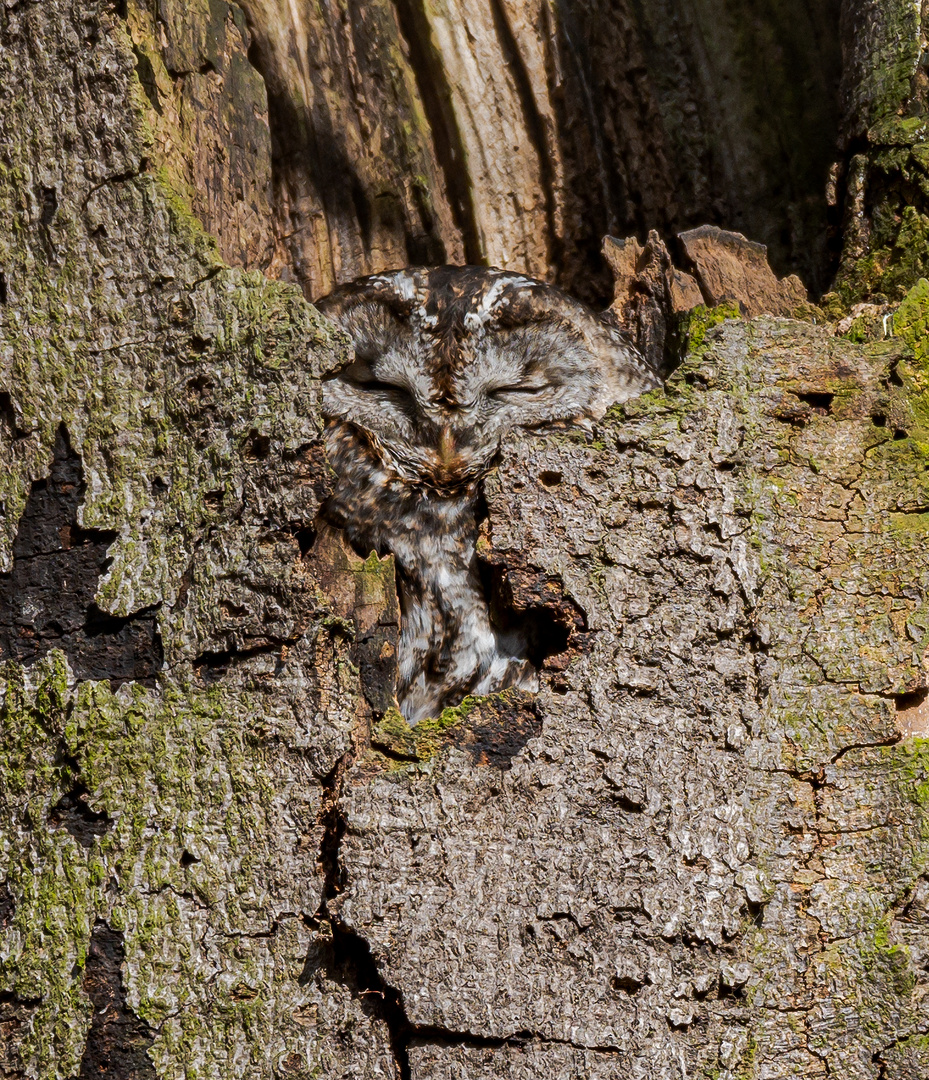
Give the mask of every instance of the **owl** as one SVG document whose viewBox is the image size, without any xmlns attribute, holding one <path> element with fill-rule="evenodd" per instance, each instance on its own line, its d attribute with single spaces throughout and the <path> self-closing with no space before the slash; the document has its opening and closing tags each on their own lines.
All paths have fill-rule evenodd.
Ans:
<svg viewBox="0 0 929 1080">
<path fill-rule="evenodd" d="M 401 612 L 397 694 L 400 710 L 412 725 L 471 694 L 484 695 L 510 687 L 538 689 L 538 673 L 526 657 L 526 643 L 517 632 L 503 632 L 492 621 L 479 570 L 476 549 L 482 481 L 494 464 L 504 437 L 515 428 L 539 428 L 551 423 L 601 417 L 608 407 L 661 384 L 657 376 L 617 331 L 579 302 L 554 287 L 516 273 L 477 267 L 403 269 L 358 279 L 316 302 L 318 307 L 350 336 L 355 358 L 323 384 L 327 455 L 337 480 L 325 512 L 361 554 L 394 555 Z"/>
</svg>

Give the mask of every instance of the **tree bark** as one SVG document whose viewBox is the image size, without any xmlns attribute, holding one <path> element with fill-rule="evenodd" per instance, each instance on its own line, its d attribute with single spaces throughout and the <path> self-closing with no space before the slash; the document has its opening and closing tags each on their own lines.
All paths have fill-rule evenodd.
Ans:
<svg viewBox="0 0 929 1080">
<path fill-rule="evenodd" d="M 773 4 L 736 34 L 737 5 L 605 6 L 371 4 L 288 13 L 270 4 L 123 5 L 49 0 L 0 7 L 0 501 L 0 740 L 0 1075 L 11 1077 L 549 1077 L 917 1079 L 929 1075 L 927 804 L 929 284 L 921 280 L 923 74 L 919 15 L 906 3 L 845 3 L 839 60 L 827 41 L 833 7 Z M 480 549 L 495 604 L 535 621 L 558 647 L 542 669 L 542 690 L 470 701 L 410 730 L 389 707 L 398 616 L 391 558 L 361 560 L 316 519 L 332 484 L 320 440 L 319 379 L 348 359 L 344 338 L 305 300 L 356 274 L 403 262 L 478 259 L 551 276 L 594 299 L 611 291 L 595 256 L 603 231 L 674 230 L 707 220 L 769 240 L 775 268 L 829 284 L 828 244 L 841 261 L 826 315 L 872 300 L 879 317 L 847 338 L 820 324 L 768 317 L 727 320 L 731 305 L 690 315 L 688 355 L 665 389 L 611 411 L 594 430 L 513 437 L 489 483 Z M 813 78 L 810 109 L 784 74 L 763 70 L 782 48 Z M 829 241 L 827 200 L 807 204 L 834 159 L 834 203 L 847 225 Z M 833 125 L 842 142 L 827 154 L 817 133 Z M 843 96 L 818 95 L 843 66 Z M 718 134 L 734 116 L 744 140 Z"/>
<path fill-rule="evenodd" d="M 927 77 L 925 43 L 928 16 L 924 6 L 893 2 L 884 4 L 847 1 L 842 14 L 842 35 L 844 62 L 842 88 L 841 161 L 836 174 L 844 214 L 843 247 L 836 287 L 847 305 L 864 300 L 899 301 L 915 280 L 929 270 L 929 163 L 926 158 Z"/>
<path fill-rule="evenodd" d="M 927 267 L 926 81 L 920 11 L 905 0 L 818 0 L 813 4 L 773 0 L 747 14 L 739 2 L 603 0 L 594 6 L 544 0 L 424 5 L 412 0 L 297 8 L 272 0 L 148 5 L 132 0 L 126 11 L 160 161 L 218 242 L 225 260 L 299 282 L 310 300 L 359 275 L 409 264 L 490 263 L 544 277 L 593 302 L 608 302 L 612 282 L 601 252 L 602 236 L 660 233 L 684 269 L 691 269 L 675 235 L 706 223 L 737 230 L 766 246 L 777 274 L 796 273 L 825 304 L 833 317 L 862 301 L 897 302 Z"/>
<path fill-rule="evenodd" d="M 273 198 L 266 229 L 276 238 L 273 272 L 299 281 L 310 299 L 360 274 L 412 263 L 487 262 L 549 278 L 592 301 L 608 298 L 611 278 L 599 252 L 603 236 L 659 231 L 667 237 L 706 222 L 740 230 L 769 246 L 778 273 L 796 272 L 821 293 L 835 268 L 823 195 L 840 136 L 840 16 L 838 0 L 778 0 L 747 16 L 741 3 L 603 1 L 596 4 L 458 0 L 436 5 L 407 0 L 296 7 L 273 0 L 250 0 L 242 5 L 252 32 L 251 56 L 268 86 Z M 156 75 L 153 108 L 164 116 L 202 106 L 197 66 L 211 63 L 208 42 L 224 38 L 234 7 L 199 1 L 192 24 L 213 26 L 190 34 L 172 3 L 130 17 L 137 49 Z M 247 142 L 254 138 L 252 113 L 246 106 L 242 119 Z M 220 102 L 208 129 L 229 122 Z M 210 162 L 216 157 L 209 135 L 202 152 Z"/>
</svg>

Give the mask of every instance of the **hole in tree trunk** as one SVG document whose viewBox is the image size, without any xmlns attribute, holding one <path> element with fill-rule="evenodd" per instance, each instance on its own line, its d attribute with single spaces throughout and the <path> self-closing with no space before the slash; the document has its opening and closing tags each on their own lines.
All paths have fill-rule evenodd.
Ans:
<svg viewBox="0 0 929 1080">
<path fill-rule="evenodd" d="M 767 245 L 771 265 L 780 276 L 796 272 L 816 296 L 830 287 L 837 256 L 842 197 L 826 199 L 831 170 L 840 154 L 841 0 L 763 0 L 747 9 L 742 0 L 567 0 L 543 9 L 542 35 L 549 44 L 542 66 L 526 64 L 534 45 L 494 6 L 479 32 L 504 69 L 487 78 L 514 98 L 524 122 L 523 142 L 538 174 L 536 191 L 520 193 L 536 206 L 531 224 L 548 256 L 556 283 L 594 305 L 610 302 L 613 283 L 600 251 L 603 235 L 646 237 L 655 228 L 675 250 L 675 234 L 707 223 L 734 230 Z M 347 73 L 301 56 L 294 65 L 272 20 L 257 6 L 250 11 L 252 42 L 248 56 L 267 84 L 274 180 L 273 209 L 288 271 L 311 297 L 343 281 L 407 262 L 438 265 L 457 250 L 468 263 L 488 262 L 487 208 L 508 197 L 489 175 L 469 173 L 476 140 L 492 155 L 495 133 L 472 129 L 475 103 L 455 78 L 455 56 L 444 53 L 433 24 L 416 3 L 400 0 L 376 29 L 396 50 L 370 47 L 373 26 L 351 12 L 337 20 L 317 15 L 285 40 L 329 38 L 328 56 L 350 51 L 359 61 L 352 78 L 361 84 L 384 142 L 407 146 L 407 169 L 417 174 L 414 198 L 371 140 L 353 137 L 334 124 L 331 106 L 312 105 L 291 70 L 318 72 L 320 103 L 359 92 Z M 379 89 L 396 75 L 384 69 L 384 56 L 402 57 L 405 91 L 394 99 Z M 338 252 L 321 251 L 308 207 L 321 209 Z M 409 146 L 407 112 L 413 101 L 424 120 L 419 144 Z M 548 272 L 517 254 L 511 268 L 541 275 Z M 383 217 L 371 210 L 386 199 L 394 209 Z"/>
<path fill-rule="evenodd" d="M 58 433 L 49 478 L 34 482 L 13 545 L 13 568 L 8 574 L 0 574 L 0 657 L 30 664 L 56 647 L 64 650 L 77 679 L 108 679 L 114 687 L 131 680 L 153 687 L 164 656 L 154 608 L 145 609 L 122 618 L 101 611 L 93 601 L 100 578 L 108 566 L 107 553 L 117 534 L 107 530 L 82 528 L 76 520 L 85 492 L 83 466 L 62 425 Z"/>
</svg>

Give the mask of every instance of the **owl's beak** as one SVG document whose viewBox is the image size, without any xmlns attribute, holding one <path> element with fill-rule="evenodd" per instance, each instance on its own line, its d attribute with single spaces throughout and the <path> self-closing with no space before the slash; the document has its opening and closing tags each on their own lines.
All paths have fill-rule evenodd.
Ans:
<svg viewBox="0 0 929 1080">
<path fill-rule="evenodd" d="M 438 442 L 438 456 L 441 464 L 447 468 L 452 465 L 456 457 L 456 447 L 454 437 L 449 425 L 444 425 L 441 430 Z"/>
<path fill-rule="evenodd" d="M 436 461 L 434 473 L 436 483 L 440 486 L 460 483 L 462 478 L 460 474 L 463 464 L 454 433 L 449 425 L 443 425 L 439 430 L 435 453 Z"/>
</svg>

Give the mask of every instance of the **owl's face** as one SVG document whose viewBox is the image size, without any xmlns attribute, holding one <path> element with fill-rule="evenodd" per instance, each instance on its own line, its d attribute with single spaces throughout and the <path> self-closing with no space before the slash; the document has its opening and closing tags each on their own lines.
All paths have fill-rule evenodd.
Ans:
<svg viewBox="0 0 929 1080">
<path fill-rule="evenodd" d="M 489 469 L 505 435 L 516 426 L 534 427 L 555 421 L 600 415 L 610 405 L 658 384 L 657 379 L 619 335 L 577 302 L 552 287 L 512 273 L 484 269 L 447 267 L 431 270 L 406 270 L 364 278 L 320 301 L 318 306 L 350 335 L 355 359 L 324 385 L 323 412 L 329 419 L 349 423 L 367 438 L 385 464 L 406 479 L 446 489 L 471 483 Z"/>
</svg>

